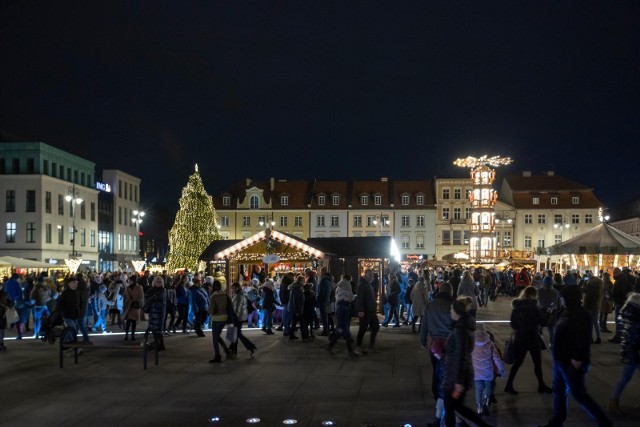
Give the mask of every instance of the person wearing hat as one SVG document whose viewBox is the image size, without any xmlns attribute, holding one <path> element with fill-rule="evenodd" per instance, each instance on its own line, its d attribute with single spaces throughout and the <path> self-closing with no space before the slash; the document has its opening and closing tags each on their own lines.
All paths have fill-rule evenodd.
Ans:
<svg viewBox="0 0 640 427">
<path fill-rule="evenodd" d="M 456 427 L 456 413 L 467 420 L 479 426 L 490 426 L 475 411 L 464 405 L 464 399 L 467 391 L 471 388 L 474 378 L 474 374 L 472 362 L 472 352 L 474 348 L 476 327 L 475 320 L 468 311 L 471 306 L 471 297 L 463 296 L 454 301 L 451 306 L 450 313 L 452 321 L 452 329 L 447 339 L 444 354 L 444 370 L 443 387 L 444 393 L 445 423 L 446 427 Z"/>
<path fill-rule="evenodd" d="M 567 392 L 570 391 L 574 398 L 591 417 L 596 420 L 599 426 L 613 426 L 612 422 L 600 407 L 587 392 L 584 378 L 590 366 L 590 357 L 592 320 L 590 314 L 581 304 L 582 293 L 579 287 L 574 285 L 564 287 L 561 293 L 565 308 L 561 311 L 556 326 L 556 330 L 552 349 L 553 361 L 553 389 L 554 399 L 553 416 L 544 427 L 562 426 L 567 419 L 568 399 Z"/>
</svg>

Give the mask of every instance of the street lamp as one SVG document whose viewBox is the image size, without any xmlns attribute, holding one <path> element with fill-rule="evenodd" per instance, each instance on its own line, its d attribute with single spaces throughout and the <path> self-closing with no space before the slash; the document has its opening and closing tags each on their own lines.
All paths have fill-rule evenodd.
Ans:
<svg viewBox="0 0 640 427">
<path fill-rule="evenodd" d="M 269 228 L 272 228 L 275 226 L 275 222 L 272 217 L 271 220 L 266 222 L 267 227 L 268 229 L 270 224 L 271 227 Z M 259 223 L 260 227 L 261 227 L 265 226 L 265 222 L 264 220 L 260 220 Z"/>
<path fill-rule="evenodd" d="M 570 225 L 563 217 L 562 222 L 558 223 L 558 222 L 554 223 L 553 228 L 560 231 L 560 242 L 555 242 L 555 244 L 562 243 L 564 239 L 563 238 L 564 229 L 565 229 L 569 230 L 570 226 Z M 560 259 L 560 270 L 562 271 L 564 267 L 564 260 L 561 254 Z"/>
<path fill-rule="evenodd" d="M 383 233 L 383 227 L 387 227 L 390 225 L 390 221 L 388 216 L 381 215 L 375 217 L 377 218 L 372 221 L 375 227 L 378 223 L 378 218 L 380 218 L 380 234 L 382 237 Z"/>
<path fill-rule="evenodd" d="M 80 259 L 81 254 L 77 254 L 75 248 L 76 236 L 77 232 L 75 224 L 75 209 L 76 205 L 80 205 L 83 201 L 83 199 L 79 197 L 79 192 L 76 188 L 75 184 L 74 184 L 68 188 L 68 195 L 64 197 L 66 201 L 71 203 L 72 215 L 72 236 L 71 240 L 72 248 L 72 252 L 69 259 L 65 259 L 65 263 L 73 275 L 77 272 L 78 268 L 82 261 L 81 257 Z"/>
<path fill-rule="evenodd" d="M 138 252 L 138 256 L 142 256 L 140 254 L 141 250 L 140 245 L 141 240 L 140 237 L 140 227 L 143 220 L 142 218 L 145 216 L 145 211 L 133 210 L 132 213 L 133 217 L 131 220 L 135 225 L 136 226 L 137 236 Z"/>
</svg>

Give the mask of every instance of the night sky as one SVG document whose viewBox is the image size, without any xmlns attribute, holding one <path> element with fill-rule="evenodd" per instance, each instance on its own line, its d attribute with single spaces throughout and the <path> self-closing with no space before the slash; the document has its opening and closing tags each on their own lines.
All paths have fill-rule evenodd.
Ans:
<svg viewBox="0 0 640 427">
<path fill-rule="evenodd" d="M 550 170 L 595 188 L 597 196 L 610 207 L 640 194 L 640 2 L 592 2 L 407 2 L 365 3 L 337 2 L 133 1 L 47 2 L 1 1 L 0 6 L 0 129 L 23 138 L 48 143 L 96 162 L 98 168 L 118 168 L 143 179 L 142 202 L 149 207 L 176 211 L 180 192 L 197 161 L 207 192 L 215 195 L 242 178 L 335 179 L 415 179 L 466 176 L 467 172 L 451 165 L 454 158 L 485 154 L 511 156 L 515 163 L 504 172 Z"/>
</svg>

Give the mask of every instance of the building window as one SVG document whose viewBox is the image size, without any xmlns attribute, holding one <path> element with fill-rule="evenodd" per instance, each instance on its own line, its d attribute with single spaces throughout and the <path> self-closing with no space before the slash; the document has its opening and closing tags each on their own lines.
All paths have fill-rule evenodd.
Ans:
<svg viewBox="0 0 640 427">
<path fill-rule="evenodd" d="M 91 247 L 95 247 L 96 241 L 96 235 L 95 230 L 90 230 L 90 245 Z"/>
<path fill-rule="evenodd" d="M 367 217 L 367 227 L 372 227 L 376 225 L 376 221 L 375 216 L 370 216 L 372 215 L 368 216 Z"/>
<path fill-rule="evenodd" d="M 563 223 L 563 219 L 562 215 L 560 215 L 556 214 L 555 216 L 554 214 L 554 224 L 561 224 Z"/>
<path fill-rule="evenodd" d="M 302 216 L 295 216 L 294 221 L 295 226 L 298 227 L 302 227 L 303 225 L 302 220 Z"/>
<path fill-rule="evenodd" d="M 129 213 L 128 208 L 125 207 L 124 210 L 124 225 L 129 225 Z"/>
<path fill-rule="evenodd" d="M 462 208 L 457 207 L 453 208 L 453 219 L 456 220 L 460 220 L 461 218 L 461 209 Z"/>
<path fill-rule="evenodd" d="M 382 196 L 378 195 L 375 195 L 374 198 L 374 205 L 378 206 L 382 204 Z"/>
<path fill-rule="evenodd" d="M 85 220 L 86 218 L 86 203 L 81 203 L 80 208 L 80 216 L 82 220 Z"/>
<path fill-rule="evenodd" d="M 256 210 L 260 208 L 260 204 L 259 197 L 256 195 L 254 195 L 250 197 L 250 204 L 249 208 L 252 210 Z"/>
<path fill-rule="evenodd" d="M 121 198 L 122 198 L 123 192 L 122 185 L 122 181 L 120 180 L 118 180 L 118 197 Z"/>
<path fill-rule="evenodd" d="M 419 195 L 417 196 L 416 197 L 416 204 L 421 206 L 424 205 L 424 197 L 423 195 Z"/>
<path fill-rule="evenodd" d="M 90 207 L 90 217 L 91 221 L 95 221 L 96 219 L 95 215 L 96 213 L 96 206 L 94 202 L 91 202 Z"/>
<path fill-rule="evenodd" d="M 243 221 L 242 226 L 245 227 L 250 227 L 251 225 L 251 217 L 249 216 L 243 216 Z"/>
<path fill-rule="evenodd" d="M 64 215 L 64 199 L 62 195 L 60 193 L 58 196 L 58 214 L 60 215 Z"/>
<path fill-rule="evenodd" d="M 361 199 L 361 205 L 365 206 L 368 205 L 368 200 L 370 198 L 366 195 L 362 195 L 360 199 Z"/>
<path fill-rule="evenodd" d="M 408 195 L 403 195 L 401 198 L 401 204 L 405 206 L 408 205 L 409 205 L 409 199 L 410 199 Z"/>
<path fill-rule="evenodd" d="M 424 236 L 422 235 L 417 235 L 416 238 L 416 248 L 419 249 L 424 249 L 425 246 L 424 241 Z"/>
<path fill-rule="evenodd" d="M 471 191 L 473 190 L 469 189 L 465 189 L 465 200 L 470 200 Z"/>
<path fill-rule="evenodd" d="M 580 222 L 580 215 L 578 214 L 572 214 L 571 223 L 574 224 L 579 224 Z"/>
<path fill-rule="evenodd" d="M 229 217 L 227 216 L 221 216 L 220 219 L 220 225 L 223 227 L 228 227 L 229 225 Z"/>
<path fill-rule="evenodd" d="M 137 202 L 138 202 L 138 188 L 137 184 L 134 188 L 134 201 Z"/>
<path fill-rule="evenodd" d="M 35 165 L 34 158 L 28 158 L 26 164 L 27 169 L 26 172 L 28 174 L 34 174 L 35 170 Z"/>
<path fill-rule="evenodd" d="M 325 216 L 323 215 L 318 215 L 316 219 L 316 226 L 319 227 L 325 227 Z"/>
<path fill-rule="evenodd" d="M 289 198 L 288 196 L 281 196 L 281 205 L 284 206 L 288 206 Z"/>
<path fill-rule="evenodd" d="M 58 232 L 58 244 L 60 245 L 64 244 L 64 227 L 60 225 L 57 226 Z"/>
<path fill-rule="evenodd" d="M 80 241 L 80 245 L 82 246 L 86 246 L 86 230 L 85 228 L 81 228 L 80 233 L 81 240 Z"/>
<path fill-rule="evenodd" d="M 463 243 L 462 242 L 461 238 L 462 234 L 461 230 L 453 230 L 452 235 L 452 244 L 455 245 L 460 245 Z"/>
<path fill-rule="evenodd" d="M 340 203 L 340 196 L 338 195 L 333 195 L 332 198 L 332 203 L 334 206 L 338 206 Z"/>
<path fill-rule="evenodd" d="M 470 220 L 471 218 L 471 208 L 467 207 L 465 209 L 465 220 Z"/>
<path fill-rule="evenodd" d="M 49 175 L 49 165 L 48 160 L 43 160 L 43 174 L 45 175 Z"/>
<path fill-rule="evenodd" d="M 13 174 L 19 174 L 20 170 L 20 161 L 17 157 L 12 160 L 12 164 Z"/>
<path fill-rule="evenodd" d="M 503 236 L 503 246 L 509 247 L 512 245 L 511 240 L 511 231 L 504 231 Z"/>
<path fill-rule="evenodd" d="M 390 222 L 389 217 L 388 215 L 382 215 L 381 218 L 382 224 L 381 222 L 382 227 L 389 227 Z"/>
<path fill-rule="evenodd" d="M 410 227 L 410 216 L 406 215 L 402 215 L 404 216 L 401 216 L 401 226 L 404 227 Z"/>
<path fill-rule="evenodd" d="M 284 216 L 281 216 L 280 219 L 280 226 L 283 227 L 287 227 L 288 225 L 288 217 Z"/>
<path fill-rule="evenodd" d="M 445 189 L 442 190 L 442 199 L 449 199 L 450 194 L 450 190 L 445 188 Z"/>
<path fill-rule="evenodd" d="M 442 219 L 445 220 L 449 220 L 449 208 L 443 208 L 442 213 Z"/>
<path fill-rule="evenodd" d="M 403 235 L 401 238 L 401 245 L 402 249 L 409 249 L 410 247 L 410 237 L 406 235 Z"/>
<path fill-rule="evenodd" d="M 533 197 L 532 200 L 532 204 L 535 205 L 539 205 L 540 200 L 539 197 Z"/>
<path fill-rule="evenodd" d="M 532 239 L 531 235 L 525 235 L 524 240 L 524 244 L 525 248 L 530 249 L 532 248 Z"/>
<path fill-rule="evenodd" d="M 35 190 L 27 190 L 26 193 L 26 212 L 35 212 L 36 210 L 36 194 Z"/>
<path fill-rule="evenodd" d="M 550 200 L 552 205 L 557 205 L 558 203 L 558 197 L 551 197 L 551 199 Z"/>
<path fill-rule="evenodd" d="M 538 217 L 538 224 L 546 224 L 546 215 L 543 214 L 539 214 Z"/>
<path fill-rule="evenodd" d="M 545 236 L 543 235 L 539 235 L 538 240 L 538 247 L 540 248 L 544 248 L 545 246 Z"/>
<path fill-rule="evenodd" d="M 586 224 L 590 224 L 593 223 L 593 215 L 591 214 L 585 214 L 585 222 Z"/>
<path fill-rule="evenodd" d="M 59 169 L 58 167 L 59 173 L 59 178 L 63 180 L 65 179 L 65 173 L 64 175 L 65 169 L 63 165 L 59 165 Z"/>
<path fill-rule="evenodd" d="M 357 215 L 353 217 L 353 227 L 362 227 L 362 216 L 358 215 Z"/>
<path fill-rule="evenodd" d="M 572 204 L 576 205 L 580 203 L 580 197 L 578 196 L 573 196 L 572 199 Z"/>
<path fill-rule="evenodd" d="M 442 244 L 445 245 L 450 245 L 451 243 L 451 235 L 450 230 L 443 230 L 442 233 Z"/>
<path fill-rule="evenodd" d="M 458 200 L 461 199 L 461 189 L 457 188 L 455 189 L 454 190 L 454 199 Z"/>
<path fill-rule="evenodd" d="M 51 172 L 51 176 L 53 177 L 57 177 L 57 163 L 53 162 L 52 163 Z"/>
<path fill-rule="evenodd" d="M 15 212 L 15 190 L 7 190 L 6 193 L 6 212 Z"/>
<path fill-rule="evenodd" d="M 525 214 L 524 217 L 524 223 L 527 224 L 532 224 L 532 214 Z"/>
<path fill-rule="evenodd" d="M 554 240 L 555 244 L 563 243 L 562 242 L 562 235 L 555 234 L 557 235 L 554 236 Z"/>
<path fill-rule="evenodd" d="M 35 222 L 27 222 L 26 227 L 26 243 L 34 243 L 36 242 L 35 237 Z"/>
<path fill-rule="evenodd" d="M 223 196 L 222 199 L 223 206 L 228 206 L 230 205 L 231 197 L 229 196 Z"/>
<path fill-rule="evenodd" d="M 118 207 L 118 222 L 121 226 L 122 222 L 122 207 Z"/>
<path fill-rule="evenodd" d="M 417 215 L 416 220 L 416 226 L 419 227 L 425 227 L 425 216 L 423 215 Z"/>
<path fill-rule="evenodd" d="M 15 243 L 16 233 L 16 223 L 12 222 L 8 222 L 7 224 L 6 222 L 6 243 Z"/>
<path fill-rule="evenodd" d="M 322 195 L 319 195 L 318 198 L 318 205 L 320 206 L 324 206 L 326 202 L 326 196 Z"/>
<path fill-rule="evenodd" d="M 332 215 L 331 218 L 331 227 L 339 227 L 339 216 L 335 215 Z"/>
<path fill-rule="evenodd" d="M 263 225 L 267 224 L 266 216 L 258 216 L 258 224 L 261 226 L 265 226 Z"/>
<path fill-rule="evenodd" d="M 50 214 L 51 212 L 52 214 L 52 193 L 48 191 L 46 192 L 45 193 L 45 212 Z"/>
<path fill-rule="evenodd" d="M 50 223 L 46 223 L 48 224 L 45 224 L 45 243 L 49 243 L 48 244 L 52 243 L 52 226 Z"/>
</svg>

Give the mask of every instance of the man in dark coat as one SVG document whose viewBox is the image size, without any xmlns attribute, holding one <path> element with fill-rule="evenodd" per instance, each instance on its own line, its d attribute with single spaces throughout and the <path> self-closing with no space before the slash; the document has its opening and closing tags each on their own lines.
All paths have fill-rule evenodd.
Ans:
<svg viewBox="0 0 640 427">
<path fill-rule="evenodd" d="M 321 277 L 318 288 L 317 303 L 320 313 L 320 319 L 323 330 L 319 335 L 322 336 L 329 336 L 329 326 L 328 317 L 330 300 L 333 281 L 332 275 L 328 272 L 326 267 L 321 267 Z"/>
<path fill-rule="evenodd" d="M 584 379 L 590 365 L 591 329 L 592 321 L 590 313 L 582 307 L 581 299 L 582 295 L 578 286 L 567 286 L 562 290 L 561 295 L 564 300 L 565 307 L 558 318 L 552 351 L 554 364 L 553 369 L 553 387 L 554 403 L 553 416 L 545 427 L 562 426 L 566 420 L 568 401 L 567 391 L 571 391 L 574 398 L 591 417 L 596 420 L 599 426 L 614 426 L 599 406 L 587 392 Z"/>
<path fill-rule="evenodd" d="M 388 277 L 389 277 L 389 282 L 386 288 L 386 292 L 387 302 L 389 306 L 389 312 L 388 321 L 381 326 L 387 327 L 389 322 L 391 322 L 395 317 L 395 323 L 394 327 L 400 327 L 398 308 L 399 300 L 401 289 L 399 282 L 395 274 L 391 273 Z"/>
<path fill-rule="evenodd" d="M 628 293 L 633 291 L 633 284 L 630 279 L 630 274 L 627 273 L 619 268 L 615 268 L 613 272 L 614 279 L 615 281 L 612 288 L 611 294 L 614 304 L 614 316 L 616 328 L 615 329 L 615 336 L 607 341 L 614 343 L 621 343 L 621 324 L 618 318 L 620 311 L 626 300 Z M 630 271 L 628 269 L 624 269 Z"/>
<path fill-rule="evenodd" d="M 370 349 L 375 352 L 375 340 L 380 326 L 376 311 L 376 302 L 375 295 L 370 283 L 373 278 L 373 271 L 367 268 L 359 280 L 356 293 L 357 313 L 359 320 L 359 328 L 356 340 L 357 347 L 356 352 L 367 354 L 362 348 L 363 339 L 367 329 L 371 328 L 370 339 Z"/>
<path fill-rule="evenodd" d="M 90 343 L 89 337 L 86 329 L 82 321 L 87 306 L 82 307 L 83 302 L 83 298 L 80 291 L 78 289 L 78 281 L 77 277 L 71 277 L 68 281 L 65 290 L 60 294 L 57 306 L 61 313 L 65 327 L 71 327 L 83 334 L 83 343 Z M 81 292 L 86 292 L 86 288 L 85 290 Z M 85 303 L 86 305 L 86 299 L 84 299 Z"/>
</svg>

